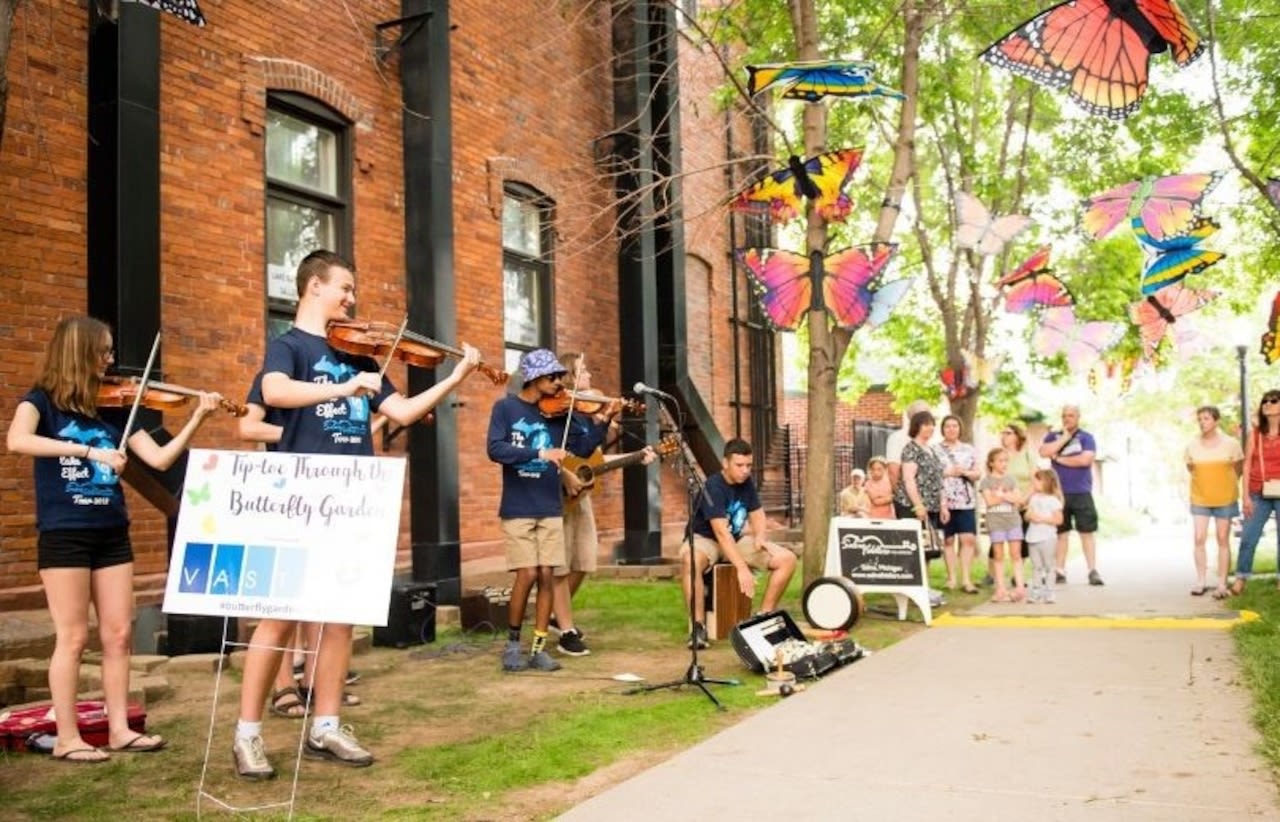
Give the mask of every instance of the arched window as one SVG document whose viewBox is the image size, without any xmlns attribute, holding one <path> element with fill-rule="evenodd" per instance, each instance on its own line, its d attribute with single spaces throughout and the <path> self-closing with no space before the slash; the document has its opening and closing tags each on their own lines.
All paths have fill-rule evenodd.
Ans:
<svg viewBox="0 0 1280 822">
<path fill-rule="evenodd" d="M 329 107 L 313 99 L 289 92 L 269 93 L 266 120 L 265 194 L 267 309 L 268 339 L 290 328 L 298 299 L 295 283 L 297 265 L 306 254 L 318 248 L 331 250 L 351 259 L 351 155 L 349 123 Z"/>
<path fill-rule="evenodd" d="M 553 346 L 552 330 L 553 306 L 552 277 L 553 202 L 535 190 L 522 185 L 510 184 L 504 188 L 502 224 L 504 303 L 504 342 L 506 370 L 514 372 L 524 351 Z"/>
</svg>

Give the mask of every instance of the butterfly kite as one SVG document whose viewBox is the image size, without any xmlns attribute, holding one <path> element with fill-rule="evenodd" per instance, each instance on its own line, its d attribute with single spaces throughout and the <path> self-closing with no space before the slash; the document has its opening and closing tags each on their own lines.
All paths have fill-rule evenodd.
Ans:
<svg viewBox="0 0 1280 822">
<path fill-rule="evenodd" d="M 875 64 L 866 62 L 842 61 L 806 61 L 788 63 L 766 64 L 756 66 L 748 65 L 748 94 L 753 95 L 775 85 L 782 86 L 784 98 L 816 102 L 827 96 L 850 98 L 876 96 L 906 99 L 902 93 L 883 86 L 874 80 Z"/>
<path fill-rule="evenodd" d="M 1148 235 L 1140 219 L 1134 218 L 1132 226 L 1147 257 L 1141 278 L 1140 291 L 1145 297 L 1182 281 L 1186 276 L 1199 273 L 1215 264 L 1225 257 L 1224 253 L 1200 248 L 1199 243 L 1218 230 L 1219 225 L 1210 218 L 1196 218 L 1183 234 L 1157 239 Z"/>
<path fill-rule="evenodd" d="M 1214 291 L 1191 289 L 1178 285 L 1163 289 L 1130 306 L 1130 316 L 1139 329 L 1143 345 L 1144 358 L 1149 361 L 1154 360 L 1158 347 L 1166 335 L 1180 318 L 1202 307 L 1218 296 Z M 1184 321 L 1178 325 L 1179 332 L 1175 338 L 1175 344 L 1180 348 L 1191 338 L 1190 325 Z"/>
<path fill-rule="evenodd" d="M 1063 283 L 1052 274 L 1048 264 L 1051 248 L 1047 245 L 1039 249 L 1016 269 L 999 280 L 996 286 L 1007 289 L 1004 294 L 1006 311 L 1013 313 L 1025 313 L 1040 307 L 1064 307 L 1074 304 L 1072 296 Z"/>
<path fill-rule="evenodd" d="M 1269 365 L 1280 359 L 1280 292 L 1277 292 L 1273 302 L 1266 332 L 1261 336 L 1261 352 L 1265 361 Z"/>
<path fill-rule="evenodd" d="M 1162 177 L 1150 177 L 1127 183 L 1091 197 L 1083 202 L 1084 211 L 1080 226 L 1087 237 L 1097 240 L 1109 234 L 1126 219 L 1140 219 L 1149 235 L 1158 239 L 1181 232 L 1198 217 L 1201 202 L 1221 181 L 1224 172 L 1182 174 Z"/>
<path fill-rule="evenodd" d="M 852 247 L 825 257 L 812 255 L 820 269 L 821 291 L 816 294 L 813 289 L 814 279 L 810 258 L 788 251 L 764 248 L 741 249 L 734 253 L 750 273 L 757 288 L 760 304 L 775 330 L 796 331 L 809 310 L 825 308 L 835 319 L 837 326 L 853 331 L 865 324 L 874 327 L 883 324 L 910 287 L 910 278 L 905 278 L 881 284 L 878 279 L 898 249 L 896 243 Z"/>
<path fill-rule="evenodd" d="M 1025 22 L 980 54 L 985 61 L 1053 89 L 1069 88 L 1069 98 L 1089 113 L 1119 121 L 1138 110 L 1147 87 L 1150 55 L 1168 51 L 1179 68 L 1189 65 L 1205 51 L 1200 36 L 1174 0 L 1066 0 Z"/>
<path fill-rule="evenodd" d="M 1032 218 L 1021 215 L 1009 215 L 993 217 L 986 207 L 969 193 L 961 191 L 956 194 L 956 210 L 957 220 L 956 245 L 960 248 L 972 249 L 983 255 L 993 255 L 999 253 L 1009 241 L 1032 224 Z"/>
<path fill-rule="evenodd" d="M 1269 177 L 1265 187 L 1268 199 L 1278 209 L 1280 209 L 1280 178 L 1273 177 Z"/>
<path fill-rule="evenodd" d="M 174 15 L 194 25 L 203 27 L 206 22 L 196 0 L 136 0 L 140 3 Z"/>
<path fill-rule="evenodd" d="M 1087 382 L 1091 390 L 1100 394 L 1103 378 L 1109 382 L 1118 380 L 1117 390 L 1119 394 L 1127 393 L 1131 388 L 1138 362 L 1136 357 L 1127 357 L 1117 360 L 1105 358 L 1090 368 L 1087 377 Z"/>
<path fill-rule="evenodd" d="M 852 200 L 842 191 L 862 160 L 863 151 L 859 148 L 850 148 L 821 154 L 804 161 L 795 156 L 791 157 L 787 167 L 772 172 L 734 197 L 729 206 L 732 211 L 767 214 L 777 224 L 799 217 L 803 210 L 803 197 L 813 201 L 818 214 L 829 223 L 843 221 L 852 210 Z"/>
<path fill-rule="evenodd" d="M 948 399 L 953 401 L 965 398 L 971 393 L 972 389 L 968 384 L 965 368 L 948 366 L 939 371 L 939 379 L 942 385 L 944 392 Z"/>
<path fill-rule="evenodd" d="M 1042 313 L 1039 326 L 1033 336 L 1033 344 L 1037 353 L 1046 358 L 1062 353 L 1071 367 L 1076 371 L 1085 368 L 1119 340 L 1125 328 L 1121 323 L 1097 321 L 1079 321 L 1072 306 L 1048 309 Z"/>
</svg>

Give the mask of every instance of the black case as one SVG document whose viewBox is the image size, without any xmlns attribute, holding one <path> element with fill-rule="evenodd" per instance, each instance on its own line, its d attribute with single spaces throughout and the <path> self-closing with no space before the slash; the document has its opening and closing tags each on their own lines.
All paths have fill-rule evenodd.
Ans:
<svg viewBox="0 0 1280 822">
<path fill-rule="evenodd" d="M 222 645 L 225 618 L 208 615 L 167 614 L 165 621 L 166 626 L 163 647 L 157 646 L 157 653 L 169 656 L 224 652 Z M 229 618 L 226 628 L 229 641 L 236 642 L 238 634 L 238 623 L 236 618 Z"/>
<path fill-rule="evenodd" d="M 402 648 L 436 641 L 436 595 L 437 587 L 436 583 L 399 580 L 392 585 L 387 624 L 385 627 L 374 626 L 372 639 L 374 646 Z"/>
<path fill-rule="evenodd" d="M 730 634 L 731 644 L 745 666 L 757 673 L 763 673 L 775 667 L 773 654 L 759 655 L 753 646 L 773 648 L 790 639 L 807 642 L 806 637 L 786 611 L 779 610 L 756 615 L 734 627 Z M 817 678 L 836 667 L 839 663 L 833 654 L 825 650 L 821 650 L 806 657 L 784 664 L 782 669 L 792 672 L 799 678 Z"/>
</svg>

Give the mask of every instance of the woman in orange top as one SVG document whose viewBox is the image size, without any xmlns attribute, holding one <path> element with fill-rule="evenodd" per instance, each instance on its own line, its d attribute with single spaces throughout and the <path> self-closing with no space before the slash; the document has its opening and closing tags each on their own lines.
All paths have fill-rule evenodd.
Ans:
<svg viewBox="0 0 1280 822">
<path fill-rule="evenodd" d="M 1188 444 L 1185 453 L 1185 461 L 1190 477 L 1190 507 L 1193 518 L 1193 556 L 1198 584 L 1189 592 L 1194 596 L 1201 596 L 1208 591 L 1206 546 L 1209 521 L 1214 519 L 1218 552 L 1218 584 L 1213 596 L 1219 600 L 1228 596 L 1227 579 L 1230 562 L 1229 538 L 1231 521 L 1239 512 L 1238 502 L 1239 478 L 1244 457 L 1239 443 L 1235 438 L 1224 435 L 1219 429 L 1220 410 L 1213 406 L 1203 406 L 1196 411 L 1200 434 Z"/>
</svg>

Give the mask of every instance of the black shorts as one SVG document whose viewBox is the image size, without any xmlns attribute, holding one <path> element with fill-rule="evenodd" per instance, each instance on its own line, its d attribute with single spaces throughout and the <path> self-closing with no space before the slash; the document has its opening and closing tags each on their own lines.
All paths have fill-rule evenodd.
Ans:
<svg viewBox="0 0 1280 822">
<path fill-rule="evenodd" d="M 950 515 L 943 528 L 945 537 L 949 538 L 953 536 L 965 534 L 976 535 L 977 531 L 977 518 L 975 509 L 959 509 L 950 511 Z"/>
<path fill-rule="evenodd" d="M 133 555 L 127 526 L 117 528 L 52 530 L 41 532 L 38 539 L 38 569 L 55 568 L 84 568 L 95 570 L 133 562 Z"/>
<path fill-rule="evenodd" d="M 1056 528 L 1059 534 L 1074 530 L 1080 533 L 1095 533 L 1098 528 L 1098 517 L 1093 498 L 1091 493 L 1064 494 L 1063 523 Z"/>
</svg>

